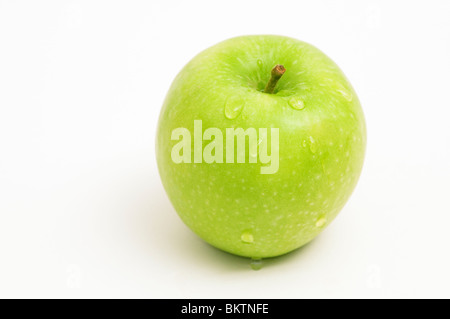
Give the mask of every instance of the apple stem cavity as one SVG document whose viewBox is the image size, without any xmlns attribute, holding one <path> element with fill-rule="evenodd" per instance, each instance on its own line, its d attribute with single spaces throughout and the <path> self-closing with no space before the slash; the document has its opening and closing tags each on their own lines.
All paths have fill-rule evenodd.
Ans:
<svg viewBox="0 0 450 319">
<path fill-rule="evenodd" d="M 265 88 L 264 93 L 273 94 L 276 86 L 278 82 L 285 72 L 286 70 L 284 66 L 279 64 L 272 69 L 271 73 L 271 77 Z"/>
</svg>

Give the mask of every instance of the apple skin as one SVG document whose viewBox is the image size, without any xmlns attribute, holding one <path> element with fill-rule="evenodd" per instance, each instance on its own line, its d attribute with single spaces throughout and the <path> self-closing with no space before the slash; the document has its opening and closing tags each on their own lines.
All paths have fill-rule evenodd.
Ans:
<svg viewBox="0 0 450 319">
<path fill-rule="evenodd" d="M 157 130 L 156 153 L 159 172 L 165 189 L 173 206 L 185 224 L 206 242 L 229 253 L 254 258 L 274 257 L 290 252 L 308 243 L 333 221 L 348 200 L 356 185 L 362 169 L 366 145 L 366 126 L 359 100 L 351 85 L 337 65 L 322 52 L 310 44 L 288 37 L 268 35 L 233 37 L 202 52 L 190 61 L 175 78 L 162 107 Z M 171 158 L 171 149 L 178 142 L 171 140 L 171 131 L 182 126 L 193 132 L 194 120 L 203 120 L 203 131 L 211 126 L 223 131 L 227 128 L 279 128 L 279 170 L 274 174 L 261 174 L 260 168 L 266 164 L 188 163 L 175 164 Z M 287 71 L 278 83 L 274 94 L 262 93 L 270 77 L 271 69 L 277 64 L 283 64 Z M 245 103 L 242 111 L 235 119 L 226 118 L 225 106 L 230 95 Z M 300 110 L 290 106 L 291 99 L 302 100 L 304 108 Z"/>
</svg>

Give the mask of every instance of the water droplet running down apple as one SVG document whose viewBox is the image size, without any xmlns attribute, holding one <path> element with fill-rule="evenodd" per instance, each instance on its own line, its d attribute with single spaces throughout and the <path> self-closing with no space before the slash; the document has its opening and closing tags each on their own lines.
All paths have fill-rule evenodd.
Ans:
<svg viewBox="0 0 450 319">
<path fill-rule="evenodd" d="M 326 229 L 345 205 L 357 184 L 363 166 L 366 143 L 366 126 L 358 96 L 344 74 L 332 60 L 312 45 L 288 37 L 268 35 L 238 37 L 224 41 L 205 50 L 195 57 L 182 69 L 173 82 L 162 107 L 157 130 L 156 155 L 162 183 L 177 213 L 189 228 L 205 241 L 218 248 L 237 255 L 253 258 L 252 269 L 260 267 L 259 259 L 283 255 L 305 245 Z M 233 144 L 224 139 L 227 128 L 243 128 L 243 148 L 237 136 Z M 278 159 L 278 168 L 266 172 L 268 155 L 275 155 L 271 159 Z M 174 145 L 183 140 L 187 146 L 178 152 L 178 161 L 172 159 Z M 226 162 L 227 145 L 234 153 L 235 159 L 239 156 L 246 161 Z M 267 134 L 261 143 L 260 129 L 278 129 L 278 135 Z M 194 133 L 194 121 L 202 121 L 202 131 Z M 194 165 L 194 153 L 200 154 Z M 250 129 L 255 129 L 257 136 L 252 136 Z M 201 160 L 209 154 L 209 161 Z M 277 136 L 279 143 L 272 143 Z M 223 161 L 216 160 L 223 155 Z"/>
<path fill-rule="evenodd" d="M 315 139 L 313 139 L 315 138 L 311 136 L 309 137 L 310 149 L 311 153 L 315 154 L 317 150 L 317 143 Z"/>
<path fill-rule="evenodd" d="M 241 235 L 241 239 L 243 243 L 250 244 L 254 242 L 254 239 L 252 233 L 249 231 L 244 231 Z"/>
<path fill-rule="evenodd" d="M 225 116 L 226 118 L 231 120 L 237 118 L 241 113 L 244 107 L 245 103 L 245 102 L 242 98 L 235 96 L 230 96 L 227 100 L 225 106 Z"/>
<path fill-rule="evenodd" d="M 258 67 L 262 68 L 263 67 L 263 63 L 261 59 L 258 59 L 257 62 Z"/>
<path fill-rule="evenodd" d="M 304 102 L 300 99 L 293 97 L 288 102 L 289 105 L 294 109 L 299 110 L 303 110 L 305 107 Z"/>
<path fill-rule="evenodd" d="M 251 261 L 250 265 L 252 269 L 256 271 L 261 269 L 263 265 L 263 260 L 260 258 L 252 258 Z"/>
</svg>

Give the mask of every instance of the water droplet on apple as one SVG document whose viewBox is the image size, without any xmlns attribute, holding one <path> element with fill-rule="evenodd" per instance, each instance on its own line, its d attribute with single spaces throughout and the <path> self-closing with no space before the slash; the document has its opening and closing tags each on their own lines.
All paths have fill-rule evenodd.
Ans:
<svg viewBox="0 0 450 319">
<path fill-rule="evenodd" d="M 250 244 L 254 242 L 254 239 L 252 233 L 249 231 L 244 231 L 241 235 L 241 240 L 243 243 Z"/>
<path fill-rule="evenodd" d="M 252 269 L 256 271 L 261 269 L 263 264 L 262 259 L 260 258 L 252 258 L 251 261 L 250 265 Z"/>
<path fill-rule="evenodd" d="M 351 102 L 353 99 L 353 94 L 351 92 L 344 88 L 340 89 L 338 91 L 347 101 Z"/>
<path fill-rule="evenodd" d="M 227 99 L 227 101 L 225 105 L 225 114 L 226 118 L 230 119 L 234 119 L 238 117 L 241 113 L 244 107 L 245 102 L 242 98 L 238 97 L 232 96 Z"/>
<path fill-rule="evenodd" d="M 293 109 L 298 110 L 303 110 L 305 108 L 305 104 L 304 103 L 301 99 L 293 97 L 288 102 L 288 103 Z"/>
<path fill-rule="evenodd" d="M 326 218 L 323 217 L 319 218 L 316 222 L 316 226 L 317 228 L 321 228 L 321 227 L 325 226 L 326 222 L 327 222 Z"/>
<path fill-rule="evenodd" d="M 314 154 L 316 153 L 317 149 L 317 144 L 315 140 L 312 136 L 309 137 L 310 147 L 310 151 Z"/>
<path fill-rule="evenodd" d="M 307 141 L 305 140 L 303 140 L 302 145 L 303 147 L 307 147 Z"/>
<path fill-rule="evenodd" d="M 258 150 L 259 146 L 264 141 L 264 137 L 262 137 L 258 140 L 257 144 L 251 143 L 249 146 L 249 153 L 250 157 L 255 158 L 256 158 L 258 154 Z"/>
<path fill-rule="evenodd" d="M 261 59 L 258 59 L 257 62 L 258 67 L 262 68 L 263 67 L 263 63 Z"/>
</svg>

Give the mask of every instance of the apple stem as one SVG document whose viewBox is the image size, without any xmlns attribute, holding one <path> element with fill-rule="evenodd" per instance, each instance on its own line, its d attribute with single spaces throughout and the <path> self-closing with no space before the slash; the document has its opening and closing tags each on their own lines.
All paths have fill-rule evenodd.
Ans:
<svg viewBox="0 0 450 319">
<path fill-rule="evenodd" d="M 265 88 L 264 93 L 266 93 L 273 94 L 273 93 L 278 82 L 285 72 L 286 70 L 283 65 L 279 65 L 279 64 L 272 69 L 271 73 L 271 77 L 268 83 Z"/>
</svg>

